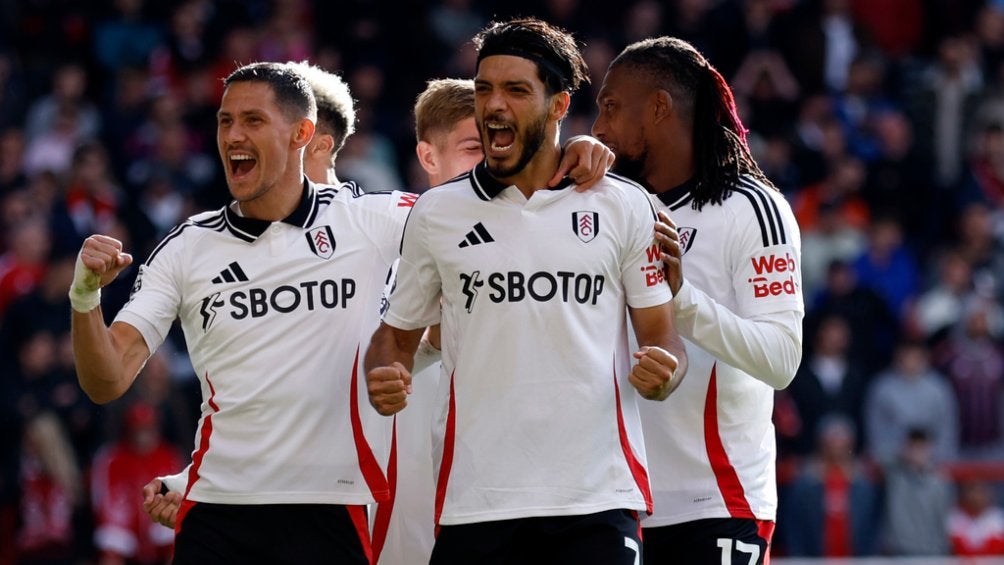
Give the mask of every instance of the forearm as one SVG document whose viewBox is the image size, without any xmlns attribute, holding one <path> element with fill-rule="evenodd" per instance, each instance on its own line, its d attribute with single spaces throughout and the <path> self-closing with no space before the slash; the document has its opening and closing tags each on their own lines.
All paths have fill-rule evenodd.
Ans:
<svg viewBox="0 0 1004 565">
<path fill-rule="evenodd" d="M 682 335 L 724 362 L 745 372 L 778 390 L 785 388 L 790 384 L 801 361 L 802 347 L 802 314 L 793 311 L 774 314 L 768 319 L 743 318 L 715 301 L 686 281 L 674 302 L 678 332 Z"/>
<path fill-rule="evenodd" d="M 414 368 L 415 356 L 422 334 L 422 330 L 407 331 L 399 330 L 382 322 L 372 337 L 364 358 L 364 368 L 367 373 L 375 368 L 389 366 L 396 361 L 410 371 Z"/>
<path fill-rule="evenodd" d="M 148 356 L 143 354 L 145 347 L 129 349 L 115 333 L 104 324 L 100 307 L 85 313 L 72 310 L 71 325 L 71 336 L 77 376 L 82 389 L 95 403 L 104 404 L 120 397 L 129 387 Z"/>
</svg>

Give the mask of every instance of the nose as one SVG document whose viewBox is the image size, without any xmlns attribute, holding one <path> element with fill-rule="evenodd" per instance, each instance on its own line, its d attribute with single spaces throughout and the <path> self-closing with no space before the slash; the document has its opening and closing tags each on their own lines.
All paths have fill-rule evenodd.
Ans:
<svg viewBox="0 0 1004 565">
<path fill-rule="evenodd" d="M 238 123 L 234 122 L 227 125 L 222 125 L 218 126 L 219 139 L 226 144 L 231 144 L 243 140 L 246 136 L 243 128 Z"/>
<path fill-rule="evenodd" d="M 602 142 L 604 142 L 605 138 L 605 132 L 602 116 L 597 116 L 594 121 L 591 128 L 591 132 L 592 136 L 596 138 Z"/>
<path fill-rule="evenodd" d="M 486 114 L 490 114 L 494 112 L 500 111 L 505 109 L 507 105 L 502 91 L 498 89 L 492 89 L 491 91 L 484 93 L 482 97 L 484 110 Z"/>
</svg>

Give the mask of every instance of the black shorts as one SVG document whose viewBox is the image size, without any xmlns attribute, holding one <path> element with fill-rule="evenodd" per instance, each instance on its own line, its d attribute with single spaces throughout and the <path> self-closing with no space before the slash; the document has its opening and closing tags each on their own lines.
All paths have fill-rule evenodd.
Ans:
<svg viewBox="0 0 1004 565">
<path fill-rule="evenodd" d="M 644 528 L 644 557 L 646 565 L 673 565 L 677 564 L 698 565 L 765 565 L 769 563 L 769 550 L 775 522 L 747 519 L 729 518 L 725 519 L 707 519 L 660 527 Z"/>
<path fill-rule="evenodd" d="M 327 563 L 369 565 L 371 551 L 367 527 L 366 507 L 322 504 L 233 505 L 225 504 L 193 503 L 186 501 L 182 521 L 176 529 L 174 565 L 321 564 Z"/>
<path fill-rule="evenodd" d="M 640 526 L 637 512 L 628 510 L 611 510 L 598 513 L 576 516 L 525 518 L 458 525 L 442 526 L 438 532 L 429 565 L 638 565 L 640 556 Z"/>
</svg>

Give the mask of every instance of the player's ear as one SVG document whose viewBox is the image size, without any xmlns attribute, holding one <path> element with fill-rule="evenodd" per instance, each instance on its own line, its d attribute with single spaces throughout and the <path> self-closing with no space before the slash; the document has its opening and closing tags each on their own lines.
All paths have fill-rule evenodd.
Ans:
<svg viewBox="0 0 1004 565">
<path fill-rule="evenodd" d="M 315 131 L 315 125 L 313 121 L 307 118 L 303 118 L 296 123 L 292 133 L 291 144 L 292 148 L 297 149 L 304 147 L 310 142 L 314 135 Z"/>
<path fill-rule="evenodd" d="M 419 163 L 428 175 L 434 175 L 438 173 L 439 165 L 437 161 L 434 146 L 430 143 L 424 140 L 418 142 L 416 146 L 416 153 Z"/>
<path fill-rule="evenodd" d="M 668 118 L 673 112 L 674 101 L 670 92 L 664 89 L 655 89 L 651 97 L 651 101 L 653 114 L 653 121 L 657 123 L 662 120 Z"/>
<path fill-rule="evenodd" d="M 570 106 L 570 94 L 564 90 L 551 96 L 551 118 L 557 121 L 563 120 L 566 116 Z"/>
<path fill-rule="evenodd" d="M 315 133 L 311 142 L 308 146 L 308 150 L 318 152 L 325 155 L 329 155 L 332 153 L 334 145 L 333 135 L 321 133 L 315 131 Z"/>
</svg>

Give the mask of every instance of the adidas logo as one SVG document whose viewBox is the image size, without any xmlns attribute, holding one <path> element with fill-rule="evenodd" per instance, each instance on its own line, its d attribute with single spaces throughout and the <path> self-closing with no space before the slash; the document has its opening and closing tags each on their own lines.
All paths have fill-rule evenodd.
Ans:
<svg viewBox="0 0 1004 565">
<path fill-rule="evenodd" d="M 247 276 L 236 261 L 229 264 L 227 268 L 222 271 L 219 275 L 212 279 L 211 283 L 220 284 L 224 282 L 230 283 L 238 281 L 245 282 L 249 280 Z"/>
<path fill-rule="evenodd" d="M 469 246 L 492 242 L 496 241 L 493 238 L 481 222 L 478 222 L 471 231 L 466 234 L 466 238 L 457 246 L 460 248 L 465 248 Z"/>
</svg>

